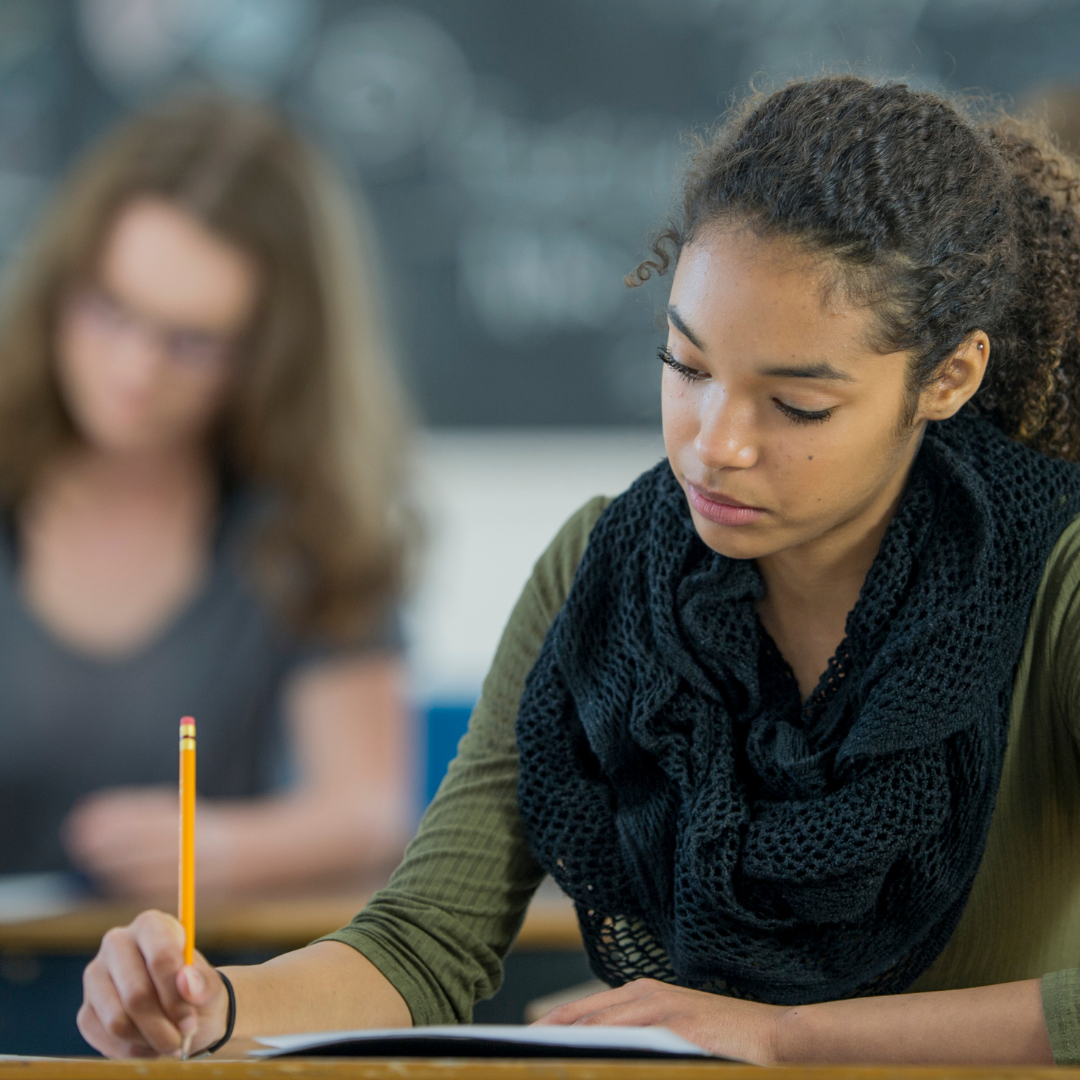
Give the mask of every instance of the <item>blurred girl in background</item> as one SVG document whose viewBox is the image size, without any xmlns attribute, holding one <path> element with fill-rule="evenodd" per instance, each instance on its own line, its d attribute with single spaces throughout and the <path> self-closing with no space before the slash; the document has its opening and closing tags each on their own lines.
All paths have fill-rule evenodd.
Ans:
<svg viewBox="0 0 1080 1080">
<path fill-rule="evenodd" d="M 192 713 L 200 726 L 198 883 L 204 897 L 361 872 L 396 860 L 411 824 L 412 771 L 394 607 L 402 575 L 405 516 L 401 508 L 402 412 L 391 379 L 371 257 L 344 192 L 325 164 L 271 113 L 255 106 L 209 96 L 181 101 L 125 123 L 81 165 L 53 203 L 20 265 L 0 328 L 0 496 L 5 516 L 0 553 L 0 873 L 80 868 L 108 893 L 150 900 L 172 896 L 176 871 L 176 729 L 181 714 Z"/>
</svg>

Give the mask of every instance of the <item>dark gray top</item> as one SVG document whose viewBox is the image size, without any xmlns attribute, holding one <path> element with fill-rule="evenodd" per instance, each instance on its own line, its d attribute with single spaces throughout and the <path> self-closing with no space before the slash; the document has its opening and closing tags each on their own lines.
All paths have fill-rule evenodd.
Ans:
<svg viewBox="0 0 1080 1080">
<path fill-rule="evenodd" d="M 0 538 L 0 873 L 33 872 L 71 868 L 57 834 L 62 820 L 79 797 L 109 786 L 177 783 L 177 725 L 182 714 L 194 715 L 199 729 L 198 791 L 208 797 L 251 796 L 279 785 L 286 770 L 280 697 L 286 680 L 299 666 L 327 658 L 329 648 L 291 635 L 257 595 L 243 569 L 247 536 L 258 502 L 241 491 L 226 501 L 214 541 L 208 577 L 184 608 L 147 643 L 128 654 L 108 659 L 83 653 L 54 637 L 27 608 L 18 586 L 16 534 L 9 524 Z M 392 619 L 376 635 L 355 645 L 356 651 L 401 648 L 396 623 Z"/>
</svg>

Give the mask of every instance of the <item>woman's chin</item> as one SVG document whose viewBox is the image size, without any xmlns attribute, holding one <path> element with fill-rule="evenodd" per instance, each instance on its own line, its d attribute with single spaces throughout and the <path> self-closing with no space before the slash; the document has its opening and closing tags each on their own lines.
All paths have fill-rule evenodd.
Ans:
<svg viewBox="0 0 1080 1080">
<path fill-rule="evenodd" d="M 83 427 L 83 440 L 88 449 L 103 455 L 122 457 L 157 456 L 168 453 L 184 444 L 184 440 L 163 436 L 160 425 L 140 424 L 97 425 L 93 427 Z"/>
<path fill-rule="evenodd" d="M 710 520 L 694 512 L 693 517 L 695 528 L 700 538 L 710 549 L 728 558 L 744 560 L 760 558 L 781 549 L 786 545 L 776 535 L 778 531 L 767 515 L 755 522 L 739 525 L 723 525 Z"/>
</svg>

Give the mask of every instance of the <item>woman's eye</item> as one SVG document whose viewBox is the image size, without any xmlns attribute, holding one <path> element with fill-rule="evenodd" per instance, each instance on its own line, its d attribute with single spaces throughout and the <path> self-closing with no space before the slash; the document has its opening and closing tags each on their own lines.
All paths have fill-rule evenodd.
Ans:
<svg viewBox="0 0 1080 1080">
<path fill-rule="evenodd" d="M 659 359 L 666 365 L 688 382 L 696 382 L 708 378 L 708 373 L 685 365 L 676 360 L 668 347 L 662 346 L 658 351 Z"/>
<path fill-rule="evenodd" d="M 829 408 L 811 411 L 803 410 L 791 406 L 779 399 L 774 398 L 774 402 L 779 411 L 794 423 L 807 424 L 822 423 L 830 419 L 833 409 Z"/>
</svg>

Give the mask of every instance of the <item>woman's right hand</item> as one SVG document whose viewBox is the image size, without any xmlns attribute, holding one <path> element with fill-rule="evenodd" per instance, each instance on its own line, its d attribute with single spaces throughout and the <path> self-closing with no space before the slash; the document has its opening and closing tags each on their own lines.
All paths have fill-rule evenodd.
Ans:
<svg viewBox="0 0 1080 1080">
<path fill-rule="evenodd" d="M 98 953 L 86 968 L 83 978 L 84 1000 L 77 1017 L 79 1031 L 94 1048 L 109 1058 L 183 1056 L 185 1045 L 191 1054 L 198 1053 L 222 1037 L 227 1024 L 228 996 L 220 976 L 197 951 L 192 966 L 184 966 L 184 930 L 176 919 L 159 911 L 145 911 L 126 927 L 115 928 L 105 933 Z"/>
</svg>

